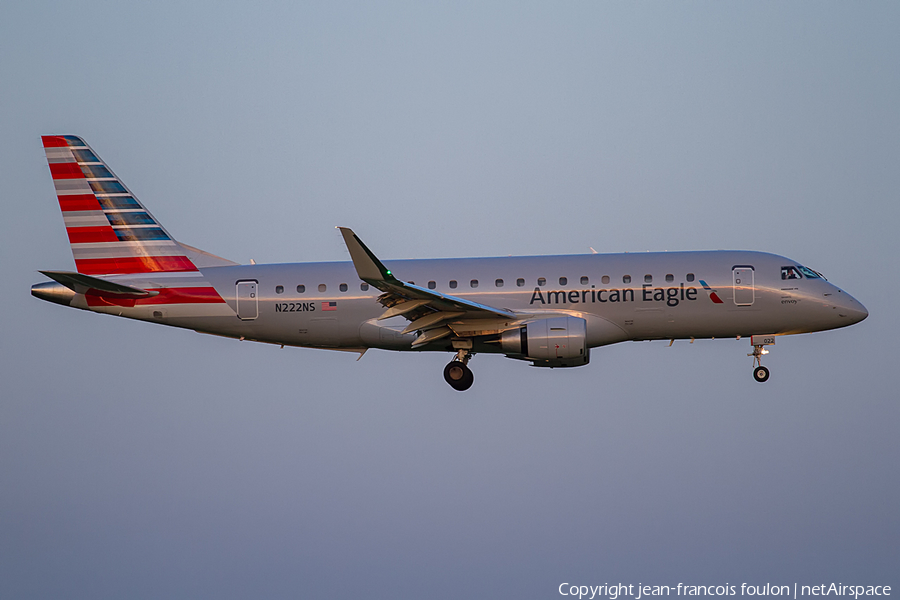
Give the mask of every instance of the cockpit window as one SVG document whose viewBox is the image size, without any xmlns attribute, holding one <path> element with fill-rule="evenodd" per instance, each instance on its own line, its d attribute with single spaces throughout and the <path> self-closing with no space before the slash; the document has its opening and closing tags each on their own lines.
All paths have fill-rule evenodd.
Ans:
<svg viewBox="0 0 900 600">
<path fill-rule="evenodd" d="M 805 276 L 810 279 L 825 278 L 821 274 L 813 270 L 803 266 L 797 266 L 797 269 Z"/>
<path fill-rule="evenodd" d="M 781 278 L 784 280 L 801 279 L 801 275 L 795 267 L 791 266 L 783 266 L 781 269 Z"/>
</svg>

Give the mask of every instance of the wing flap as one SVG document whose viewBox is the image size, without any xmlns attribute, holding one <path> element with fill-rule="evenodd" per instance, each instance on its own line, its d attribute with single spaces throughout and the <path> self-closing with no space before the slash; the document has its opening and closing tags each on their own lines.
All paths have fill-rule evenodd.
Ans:
<svg viewBox="0 0 900 600">
<path fill-rule="evenodd" d="M 398 304 L 392 306 L 385 311 L 377 320 L 382 320 L 398 316 L 404 315 L 420 307 L 428 304 L 431 300 L 425 299 L 424 300 L 402 301 Z"/>
<path fill-rule="evenodd" d="M 431 329 L 422 333 L 412 342 L 411 347 L 415 348 L 451 335 L 453 332 L 449 327 L 445 326 L 439 328 Z"/>
<path fill-rule="evenodd" d="M 458 312 L 438 311 L 419 318 L 411 322 L 401 333 L 406 334 L 418 330 L 424 331 L 434 327 L 445 321 L 459 317 L 465 314 L 464 312 Z"/>
</svg>

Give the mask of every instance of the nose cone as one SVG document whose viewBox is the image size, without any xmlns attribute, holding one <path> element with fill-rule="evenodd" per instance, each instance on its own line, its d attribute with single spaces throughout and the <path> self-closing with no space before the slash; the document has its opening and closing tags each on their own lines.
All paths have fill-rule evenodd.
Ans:
<svg viewBox="0 0 900 600">
<path fill-rule="evenodd" d="M 846 325 L 855 324 L 867 318 L 868 312 L 864 305 L 847 293 L 841 291 L 835 300 L 835 305 L 836 311 L 841 319 L 846 321 Z"/>
<path fill-rule="evenodd" d="M 867 318 L 869 313 L 865 307 L 860 303 L 856 302 L 857 307 L 850 308 L 848 309 L 849 313 L 849 317 L 852 323 L 856 323 L 861 321 Z"/>
</svg>

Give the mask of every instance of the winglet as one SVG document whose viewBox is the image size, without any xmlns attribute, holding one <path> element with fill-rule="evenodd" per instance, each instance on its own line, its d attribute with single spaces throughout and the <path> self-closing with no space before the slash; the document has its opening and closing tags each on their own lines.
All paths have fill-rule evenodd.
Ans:
<svg viewBox="0 0 900 600">
<path fill-rule="evenodd" d="M 342 227 L 336 227 L 340 230 L 358 275 L 362 280 L 370 282 L 379 281 L 396 281 L 396 279 L 392 274 L 365 245 L 350 228 Z"/>
</svg>

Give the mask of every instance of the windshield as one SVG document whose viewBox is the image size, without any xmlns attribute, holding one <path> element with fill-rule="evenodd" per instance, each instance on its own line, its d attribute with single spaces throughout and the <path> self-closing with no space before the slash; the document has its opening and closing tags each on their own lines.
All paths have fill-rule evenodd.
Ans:
<svg viewBox="0 0 900 600">
<path fill-rule="evenodd" d="M 804 277 L 810 279 L 826 279 L 818 272 L 803 266 L 798 265 L 796 266 L 783 266 L 781 269 L 781 276 L 782 280 L 788 280 L 801 279 Z"/>
<path fill-rule="evenodd" d="M 797 268 L 804 276 L 810 279 L 815 279 L 819 278 L 826 279 L 821 274 L 813 270 L 803 266 L 798 265 Z"/>
</svg>

